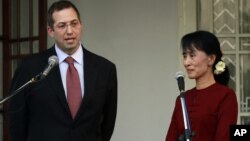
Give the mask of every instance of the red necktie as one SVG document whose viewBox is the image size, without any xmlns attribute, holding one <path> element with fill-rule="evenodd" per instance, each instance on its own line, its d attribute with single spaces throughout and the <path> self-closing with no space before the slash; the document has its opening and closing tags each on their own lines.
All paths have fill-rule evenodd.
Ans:
<svg viewBox="0 0 250 141">
<path fill-rule="evenodd" d="M 69 65 L 66 76 L 67 94 L 68 103 L 71 113 L 73 119 L 74 119 L 79 108 L 81 104 L 82 98 L 82 94 L 81 89 L 79 76 L 77 71 L 75 67 L 74 66 L 74 59 L 71 57 L 67 57 L 65 60 L 68 64 Z"/>
</svg>

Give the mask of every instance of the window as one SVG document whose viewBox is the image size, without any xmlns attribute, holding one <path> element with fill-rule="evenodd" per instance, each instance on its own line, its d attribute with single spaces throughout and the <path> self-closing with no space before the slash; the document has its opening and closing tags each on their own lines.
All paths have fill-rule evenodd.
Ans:
<svg viewBox="0 0 250 141">
<path fill-rule="evenodd" d="M 0 5 L 2 12 L 0 18 L 1 25 L 0 32 L 0 45 L 1 49 L 0 53 L 0 57 L 4 59 L 1 60 L 2 69 L 1 73 L 0 82 L 4 82 L 0 88 L 1 93 L 0 97 L 7 97 L 10 83 L 13 73 L 15 70 L 19 61 L 28 55 L 42 51 L 46 49 L 47 43 L 46 21 L 47 5 L 47 0 L 38 1 L 36 0 L 22 0 L 24 1 L 16 0 L 0 0 Z M 0 141 L 9 141 L 10 139 L 8 130 L 6 114 L 7 109 L 6 102 L 5 102 L 3 107 L 0 111 Z"/>
<path fill-rule="evenodd" d="M 204 30 L 208 30 L 214 33 L 219 39 L 224 55 L 223 59 L 229 67 L 230 73 L 230 79 L 229 86 L 234 89 L 237 94 L 238 101 L 239 107 L 239 111 L 238 122 L 241 124 L 250 124 L 250 81 L 248 80 L 250 77 L 250 21 L 250 1 L 242 0 L 197 0 L 197 29 Z"/>
</svg>

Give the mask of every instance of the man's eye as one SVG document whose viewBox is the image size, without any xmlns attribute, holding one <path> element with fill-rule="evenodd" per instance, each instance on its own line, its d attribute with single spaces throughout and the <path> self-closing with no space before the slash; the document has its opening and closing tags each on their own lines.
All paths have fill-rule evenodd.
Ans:
<svg viewBox="0 0 250 141">
<path fill-rule="evenodd" d="M 62 29 L 65 28 L 65 24 L 62 24 L 58 25 L 58 28 Z"/>
<path fill-rule="evenodd" d="M 78 25 L 78 22 L 76 21 L 74 22 L 73 23 L 72 21 L 71 26 L 74 27 Z"/>
</svg>

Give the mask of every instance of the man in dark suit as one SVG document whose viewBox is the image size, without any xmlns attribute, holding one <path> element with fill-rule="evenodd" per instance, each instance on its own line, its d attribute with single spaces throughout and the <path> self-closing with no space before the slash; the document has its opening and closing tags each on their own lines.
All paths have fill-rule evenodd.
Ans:
<svg viewBox="0 0 250 141">
<path fill-rule="evenodd" d="M 115 123 L 117 107 L 117 79 L 116 68 L 114 64 L 106 59 L 88 51 L 82 46 L 80 41 L 83 25 L 78 11 L 74 5 L 69 1 L 59 1 L 52 4 L 48 11 L 48 33 L 55 41 L 55 45 L 49 49 L 41 53 L 33 55 L 23 60 L 15 72 L 12 82 L 10 92 L 12 92 L 27 82 L 32 78 L 43 71 L 48 62 L 48 58 L 54 55 L 57 56 L 59 65 L 54 67 L 45 78 L 27 87 L 18 94 L 10 99 L 8 115 L 9 119 L 9 125 L 12 141 L 109 141 L 112 135 Z M 65 59 L 69 57 L 73 58 L 74 62 L 74 68 L 78 72 L 80 99 L 80 105 L 77 109 L 76 114 L 71 114 L 69 95 L 69 84 L 77 82 L 76 80 L 68 82 L 68 74 L 67 70 L 69 66 Z M 75 101 L 73 104 L 77 105 Z"/>
</svg>

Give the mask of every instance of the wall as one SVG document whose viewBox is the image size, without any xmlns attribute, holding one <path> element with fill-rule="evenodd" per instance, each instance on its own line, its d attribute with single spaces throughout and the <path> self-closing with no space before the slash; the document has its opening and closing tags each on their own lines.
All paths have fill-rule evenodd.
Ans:
<svg viewBox="0 0 250 141">
<path fill-rule="evenodd" d="M 178 37 L 178 1 L 174 0 L 84 0 L 71 0 L 79 8 L 84 24 L 84 35 L 82 39 L 85 47 L 89 50 L 105 57 L 115 63 L 117 67 L 119 85 L 118 90 L 119 94 L 118 99 L 118 107 L 117 120 L 114 133 L 111 141 L 160 141 L 164 140 L 169 124 L 176 96 L 179 94 L 176 81 L 174 78 L 176 71 L 178 71 L 179 65 L 178 48 L 179 44 Z M 49 38 L 48 47 L 53 43 Z"/>
</svg>

